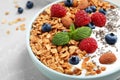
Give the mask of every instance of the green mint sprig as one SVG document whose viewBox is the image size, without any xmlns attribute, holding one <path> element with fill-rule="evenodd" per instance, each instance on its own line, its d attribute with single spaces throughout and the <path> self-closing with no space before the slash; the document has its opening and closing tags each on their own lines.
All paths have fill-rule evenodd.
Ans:
<svg viewBox="0 0 120 80">
<path fill-rule="evenodd" d="M 70 27 L 70 32 L 60 32 L 56 34 L 55 35 L 52 40 L 52 43 L 55 45 L 59 45 L 57 46 L 61 45 L 65 45 L 68 44 L 71 39 L 76 40 L 81 40 L 90 36 L 92 32 L 92 29 L 86 26 L 80 27 L 76 29 L 75 28 L 74 24 L 73 23 Z"/>
<path fill-rule="evenodd" d="M 52 40 L 52 43 L 55 45 L 59 45 L 57 46 L 68 44 L 70 40 L 70 38 L 67 32 L 60 32 L 56 34 L 55 35 Z"/>
</svg>

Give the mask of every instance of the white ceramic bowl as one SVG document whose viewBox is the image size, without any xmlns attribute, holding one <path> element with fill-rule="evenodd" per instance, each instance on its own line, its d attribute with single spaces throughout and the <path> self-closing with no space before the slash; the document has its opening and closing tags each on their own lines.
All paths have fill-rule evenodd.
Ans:
<svg viewBox="0 0 120 80">
<path fill-rule="evenodd" d="M 39 14 L 43 12 L 43 10 L 52 5 L 53 4 L 57 3 L 61 1 L 62 1 L 64 0 L 59 0 L 57 1 L 52 3 L 42 9 L 38 12 L 30 23 L 29 29 L 27 31 L 27 46 L 29 53 L 30 56 L 33 62 L 37 67 L 40 71 L 42 73 L 51 80 L 120 80 L 120 79 L 118 79 L 120 75 L 120 68 L 118 69 L 114 69 L 114 71 L 110 71 L 109 73 L 96 75 L 92 76 L 84 76 L 86 77 L 81 76 L 77 76 L 64 74 L 58 72 L 49 68 L 42 63 L 37 59 L 32 51 L 31 47 L 30 46 L 30 40 L 29 42 L 31 27 L 32 29 L 32 24 L 38 16 Z M 114 4 L 119 5 L 120 3 L 120 1 L 116 0 L 115 1 L 111 0 L 108 1 Z"/>
</svg>

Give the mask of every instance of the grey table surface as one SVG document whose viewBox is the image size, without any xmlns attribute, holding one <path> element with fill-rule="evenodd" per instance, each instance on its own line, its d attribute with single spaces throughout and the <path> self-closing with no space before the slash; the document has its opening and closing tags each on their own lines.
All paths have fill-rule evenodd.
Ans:
<svg viewBox="0 0 120 80">
<path fill-rule="evenodd" d="M 16 31 L 16 27 L 21 24 L 24 24 L 25 22 L 26 26 L 25 27 L 27 28 L 30 22 L 33 18 L 36 13 L 43 7 L 56 0 L 32 0 L 34 3 L 34 8 L 29 10 L 25 8 L 26 2 L 29 0 L 0 0 L 0 76 L 0 80 L 50 80 L 48 79 L 40 73 L 36 67 L 37 66 L 34 66 L 28 54 L 28 52 L 26 46 L 26 29 L 25 31 L 21 31 L 21 30 Z M 24 22 L 20 22 L 16 24 L 11 25 L 8 25 L 8 22 L 12 21 L 16 19 L 17 18 L 26 18 L 26 20 Z M 16 4 L 24 8 L 24 10 L 23 14 L 19 14 L 17 13 L 17 9 L 14 7 Z M 4 18 L 7 22 L 6 24 L 3 24 L 1 23 Z M 9 13 L 10 14 L 6 16 L 5 13 L 7 10 Z M 10 33 L 9 35 L 5 32 L 10 31 Z"/>
</svg>

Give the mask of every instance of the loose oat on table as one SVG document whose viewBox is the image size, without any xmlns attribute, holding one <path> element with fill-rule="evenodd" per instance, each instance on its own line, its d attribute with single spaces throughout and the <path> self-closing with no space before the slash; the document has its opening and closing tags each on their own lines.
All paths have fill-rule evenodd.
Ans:
<svg viewBox="0 0 120 80">
<path fill-rule="evenodd" d="M 5 15 L 9 15 L 10 13 L 11 12 L 7 11 L 6 10 Z"/>
<path fill-rule="evenodd" d="M 8 36 L 10 34 L 10 30 L 7 30 L 6 33 Z"/>
<path fill-rule="evenodd" d="M 15 30 L 18 31 L 19 29 L 17 26 Z"/>
<path fill-rule="evenodd" d="M 8 22 L 8 25 L 12 25 L 16 24 L 20 22 L 23 22 L 27 19 L 25 18 L 17 18 L 13 20 Z"/>
<path fill-rule="evenodd" d="M 25 24 L 21 24 L 20 27 L 21 32 L 22 31 L 26 30 Z"/>
<path fill-rule="evenodd" d="M 1 24 L 6 24 L 7 22 L 7 20 L 6 19 L 2 19 Z"/>
</svg>

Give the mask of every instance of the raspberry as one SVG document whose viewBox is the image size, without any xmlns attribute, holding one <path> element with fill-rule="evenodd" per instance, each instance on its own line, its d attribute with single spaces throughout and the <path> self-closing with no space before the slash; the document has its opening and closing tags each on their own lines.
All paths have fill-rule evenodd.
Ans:
<svg viewBox="0 0 120 80">
<path fill-rule="evenodd" d="M 95 52 L 98 46 L 96 40 L 93 38 L 86 38 L 82 40 L 79 45 L 80 50 L 84 51 L 84 49 L 87 53 L 91 53 Z"/>
<path fill-rule="evenodd" d="M 51 8 L 51 16 L 54 17 L 59 17 L 60 18 L 65 16 L 67 11 L 64 7 L 58 4 L 53 4 Z"/>
<path fill-rule="evenodd" d="M 91 21 L 90 17 L 89 16 L 84 10 L 82 10 L 78 11 L 75 15 L 75 25 L 79 27 L 82 26 L 84 26 L 90 23 Z"/>
<path fill-rule="evenodd" d="M 92 14 L 91 19 L 95 26 L 97 26 L 101 27 L 105 26 L 106 20 L 106 16 L 103 14 L 99 12 L 94 12 L 96 13 Z"/>
</svg>

